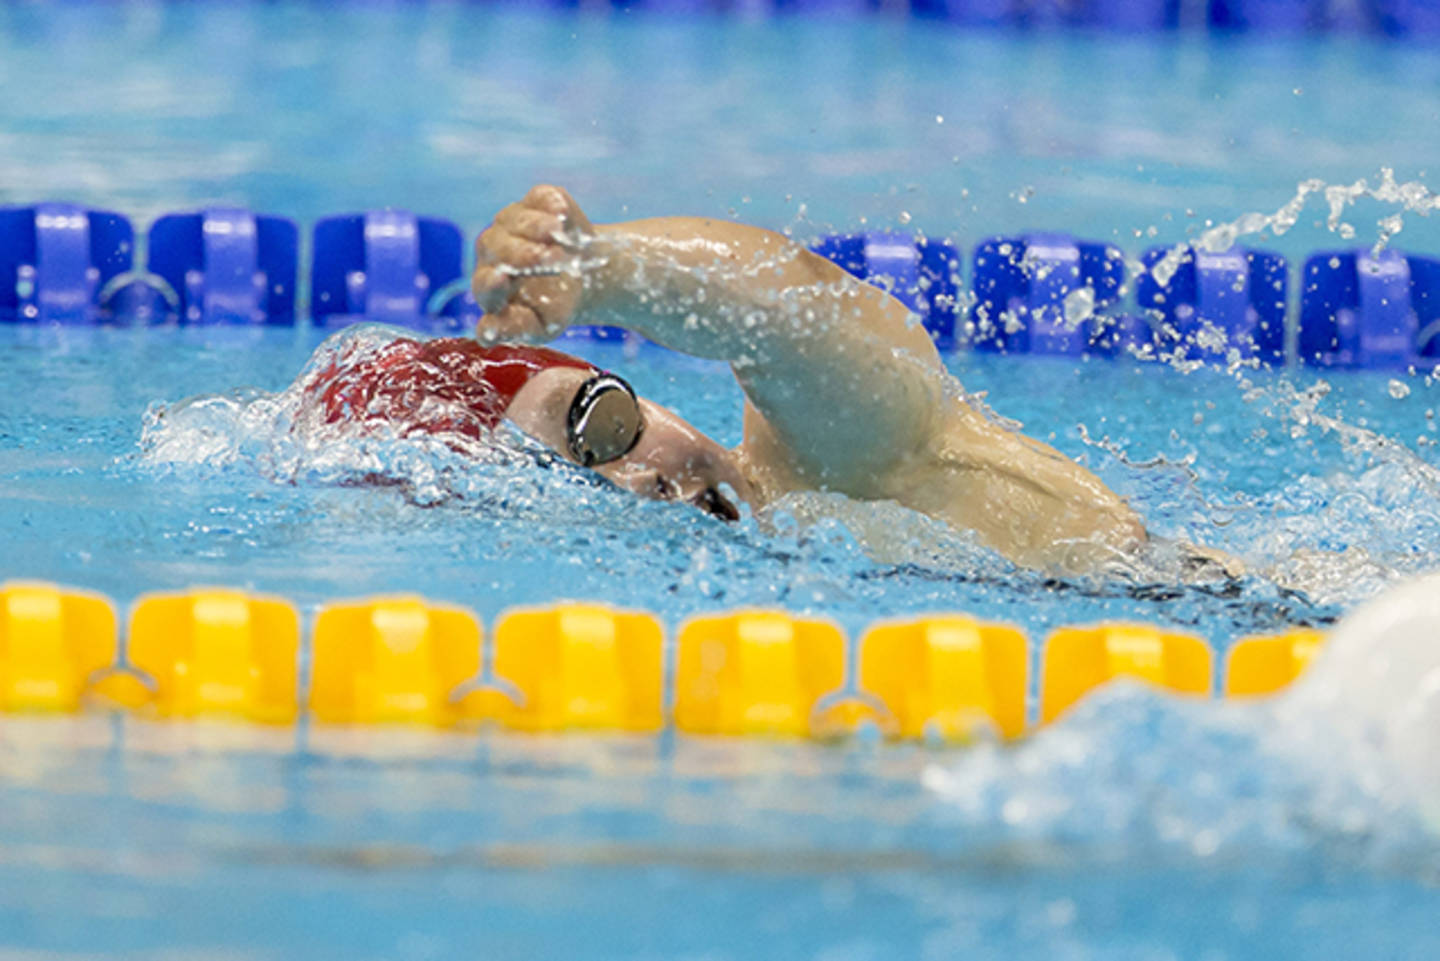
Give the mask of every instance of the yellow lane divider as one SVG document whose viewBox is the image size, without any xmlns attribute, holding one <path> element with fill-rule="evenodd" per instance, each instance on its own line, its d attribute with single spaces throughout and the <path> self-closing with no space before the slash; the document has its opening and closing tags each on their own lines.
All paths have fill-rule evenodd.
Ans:
<svg viewBox="0 0 1440 961">
<path fill-rule="evenodd" d="M 104 596 L 43 583 L 17 581 L 0 584 L 0 712 L 72 712 L 88 705 L 116 706 L 158 718 L 226 718 L 273 724 L 292 723 L 304 705 L 321 724 L 497 725 L 520 731 L 602 730 L 657 733 L 669 721 L 680 732 L 711 735 L 832 737 L 871 723 L 888 737 L 968 741 L 989 729 L 1008 739 L 1025 733 L 1032 647 L 1020 630 L 956 614 L 878 622 L 860 637 L 851 684 L 846 635 L 831 621 L 757 609 L 691 618 L 679 626 L 668 676 L 664 626 L 655 616 L 591 603 L 507 611 L 496 621 L 488 666 L 481 622 L 464 608 L 410 596 L 375 597 L 323 605 L 306 640 L 296 606 L 283 599 L 216 587 L 142 596 L 133 606 L 122 648 L 113 606 Z M 1213 690 L 1213 650 L 1199 637 L 1139 624 L 1115 623 L 1057 629 L 1041 650 L 1039 720 L 1051 722 L 1093 689 L 1116 677 L 1132 678 L 1181 695 L 1210 696 Z M 1254 696 L 1279 692 L 1302 672 L 1324 642 L 1319 631 L 1299 630 L 1276 637 L 1245 638 L 1230 648 L 1222 689 L 1224 696 Z"/>
<path fill-rule="evenodd" d="M 663 727 L 663 631 L 658 620 L 648 615 L 617 611 L 597 605 L 566 605 L 554 608 L 515 611 L 502 616 L 494 631 L 494 672 L 501 682 L 512 683 L 519 697 L 501 701 L 497 708 L 479 710 L 479 718 L 493 717 L 509 728 L 530 731 L 556 731 L 570 729 L 604 729 L 654 733 Z"/>
<path fill-rule="evenodd" d="M 1197 637 L 1139 624 L 1118 623 L 1088 627 L 1063 628 L 1052 633 L 1045 644 L 1041 702 L 1041 722 L 1051 722 L 1092 689 L 1109 680 L 1122 677 L 1140 680 L 1175 693 L 1208 696 L 1212 689 L 1212 652 L 1209 644 Z"/>
<path fill-rule="evenodd" d="M 1223 694 L 1233 697 L 1271 694 L 1285 688 L 1298 677 L 1318 654 L 1325 636 L 1319 631 L 1303 629 L 1272 637 L 1247 637 L 1237 642 L 1228 653 Z"/>
<path fill-rule="evenodd" d="M 822 696 L 839 690 L 845 681 L 846 639 L 838 626 L 824 620 L 799 618 L 777 611 L 743 611 L 735 614 L 693 618 L 682 626 L 678 636 L 674 715 L 677 730 L 701 734 L 757 735 L 808 735 L 816 732 L 811 717 Z"/>
<path fill-rule="evenodd" d="M 128 632 L 127 662 L 153 682 L 152 706 L 160 718 L 229 717 L 264 723 L 289 723 L 298 715 L 297 663 L 300 646 L 300 621 L 296 609 L 285 600 L 220 588 L 196 589 L 184 593 L 146 595 L 133 606 Z"/>
<path fill-rule="evenodd" d="M 417 596 L 395 596 L 324 605 L 316 617 L 313 634 L 309 710 L 318 721 L 333 723 L 412 723 L 446 726 L 460 719 L 461 711 L 450 695 L 480 673 L 482 632 L 478 620 L 464 608 L 430 603 Z"/>
<path fill-rule="evenodd" d="M 37 582 L 11 581 L 0 586 L 0 711 L 76 711 L 90 676 L 115 662 L 117 650 L 117 629 L 114 608 L 104 596 Z"/>
<path fill-rule="evenodd" d="M 860 646 L 858 687 L 882 701 L 894 719 L 893 734 L 907 738 L 934 736 L 954 740 L 968 740 L 985 725 L 992 725 L 1006 737 L 1017 737 L 1024 732 L 1029 675 L 1029 649 L 1024 635 L 1016 628 L 979 622 L 966 616 L 942 616 L 888 623 L 872 627 L 862 638 Z"/>
</svg>

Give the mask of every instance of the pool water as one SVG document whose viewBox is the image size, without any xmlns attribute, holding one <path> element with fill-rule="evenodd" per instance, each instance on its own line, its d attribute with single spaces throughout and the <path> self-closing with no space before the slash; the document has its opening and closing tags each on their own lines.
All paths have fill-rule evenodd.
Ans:
<svg viewBox="0 0 1440 961">
<path fill-rule="evenodd" d="M 473 232 L 536 181 L 564 183 L 597 221 L 679 212 L 737 218 L 803 232 L 902 225 L 971 246 L 989 234 L 1049 228 L 1120 242 L 1127 250 L 1180 240 L 1204 224 L 1277 209 L 1308 179 L 1347 185 L 1391 167 L 1401 183 L 1425 176 L 1436 155 L 1440 73 L 1432 48 L 1356 37 L 1218 38 L 1189 33 L 1129 35 L 959 30 L 907 18 L 812 19 L 650 15 L 638 10 L 567 12 L 470 3 L 332 5 L 288 2 L 223 5 L 77 3 L 0 8 L 0 82 L 7 100 L 0 155 L 0 204 L 58 197 L 117 208 L 143 220 L 209 202 L 233 202 L 302 219 L 385 204 L 451 217 Z M 1337 243 L 1318 197 L 1278 247 L 1291 256 Z M 1437 250 L 1435 222 L 1411 216 L 1396 244 Z M 1363 243 L 1386 207 L 1352 210 Z"/>
<path fill-rule="evenodd" d="M 541 467 L 518 434 L 505 437 L 509 459 L 478 465 L 434 442 L 297 443 L 283 394 L 322 334 L 310 330 L 60 329 L 0 327 L 18 392 L 0 453 L 6 483 L 2 515 L 15 573 L 86 585 L 120 599 L 200 583 L 237 584 L 290 597 L 308 607 L 336 597 L 401 590 L 466 604 L 490 621 L 506 607 L 569 598 L 600 599 L 657 612 L 673 625 L 691 614 L 743 605 L 777 606 L 831 616 L 855 633 L 879 617 L 959 609 L 1020 624 L 1036 639 L 1062 624 L 1123 617 L 1182 626 L 1225 646 L 1240 635 L 1332 620 L 1340 609 L 1400 575 L 1426 570 L 1436 537 L 1436 474 L 1425 377 L 1403 378 L 1413 393 L 1392 398 L 1389 374 L 1338 376 L 1324 398 L 1298 391 L 1299 372 L 1177 372 L 1163 365 L 955 355 L 949 361 L 963 382 L 1039 436 L 1086 462 L 1141 510 L 1157 535 L 1186 538 L 1234 551 L 1262 573 L 1234 588 L 1119 579 L 1067 583 L 1019 570 L 937 523 L 892 505 L 857 504 L 835 495 L 801 495 L 730 526 L 681 505 L 640 501 L 561 463 Z M 741 396 L 726 368 L 646 347 L 633 356 L 614 344 L 570 345 L 631 376 L 639 392 L 675 407 L 724 443 L 738 442 Z M 229 380 L 252 390 L 206 394 Z"/>
<path fill-rule="evenodd" d="M 719 742 L 157 727 L 134 721 L 5 719 L 0 735 L 0 956 L 667 957 L 1431 958 L 1438 952 L 1436 815 L 1411 777 L 1428 741 L 1382 737 L 1409 724 L 1435 661 L 1409 652 L 1412 682 L 1380 708 L 1315 701 L 1285 710 L 1179 703 L 1122 687 L 1020 748 L 953 751 L 869 744 L 840 747 Z M 150 218 L 214 201 L 300 218 L 388 204 L 451 216 L 472 231 L 536 180 L 566 183 L 597 220 L 677 212 L 739 217 L 812 239 L 830 230 L 902 226 L 970 246 L 989 233 L 1058 228 L 1140 249 L 1284 206 L 1300 181 L 1423 180 L 1440 143 L 1434 52 L 1366 39 L 1255 40 L 960 32 L 893 19 L 770 22 L 445 5 L 64 5 L 0 7 L 0 204 L 67 198 Z M 124 604 L 142 592 L 213 582 L 284 594 L 306 609 L 335 597 L 404 590 L 472 606 L 488 622 L 508 606 L 575 596 L 655 610 L 671 627 L 692 613 L 758 603 L 832 616 L 851 632 L 888 615 L 953 609 L 1015 622 L 1037 638 L 1056 625 L 1122 617 L 1184 627 L 1224 648 L 1242 633 L 1330 622 L 1399 577 L 1429 570 L 1440 542 L 1434 382 L 1427 374 L 1183 369 L 1164 364 L 949 355 L 964 387 L 1089 466 L 1138 505 L 1156 532 L 1231 549 L 1262 573 L 1223 591 L 1133 580 L 1063 583 L 1016 570 L 955 534 L 896 508 L 807 495 L 729 527 L 681 506 L 638 502 L 567 468 L 542 468 L 517 436 L 483 465 L 416 443 L 296 444 L 283 393 L 327 334 L 323 330 L 0 326 L 0 577 L 41 577 L 104 591 Z M 728 444 L 739 440 L 739 393 L 724 367 L 616 344 L 572 344 Z M 1287 254 L 1374 241 L 1395 203 L 1366 197 L 1336 216 L 1317 194 L 1292 229 L 1263 241 Z M 1409 211 L 1395 245 L 1440 251 L 1434 221 Z M 1376 661 L 1401 657 L 1390 635 L 1376 633 Z"/>
</svg>

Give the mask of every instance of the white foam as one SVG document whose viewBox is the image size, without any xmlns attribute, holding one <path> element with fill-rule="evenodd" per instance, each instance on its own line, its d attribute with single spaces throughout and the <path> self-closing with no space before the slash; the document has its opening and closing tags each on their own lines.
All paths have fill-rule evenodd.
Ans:
<svg viewBox="0 0 1440 961">
<path fill-rule="evenodd" d="M 1414 811 L 1440 829 L 1440 574 L 1431 574 L 1396 586 L 1351 613 L 1334 629 L 1318 661 L 1277 704 L 1272 715 L 1276 740 L 1344 774 L 1354 785 L 1388 809 Z"/>
<path fill-rule="evenodd" d="M 1018 745 L 981 745 L 950 762 L 932 764 L 923 782 L 946 802 L 963 827 L 984 837 L 1067 843 L 1136 852 L 1159 849 L 1195 856 L 1251 859 L 1277 856 L 1355 862 L 1434 877 L 1440 845 L 1440 574 L 1406 582 L 1358 609 L 1337 627 L 1317 663 L 1286 695 L 1262 701 L 1205 701 L 1185 699 L 1130 683 L 1110 684 L 1086 698 L 1066 716 Z"/>
</svg>

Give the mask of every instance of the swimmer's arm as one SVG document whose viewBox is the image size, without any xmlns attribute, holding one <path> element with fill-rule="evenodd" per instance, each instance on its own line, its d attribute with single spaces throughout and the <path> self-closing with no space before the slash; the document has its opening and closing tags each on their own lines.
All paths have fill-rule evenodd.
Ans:
<svg viewBox="0 0 1440 961">
<path fill-rule="evenodd" d="M 535 188 L 524 201 L 505 210 L 480 240 L 475 286 L 481 302 L 496 311 L 481 322 L 480 334 L 503 338 L 552 336 L 573 322 L 608 323 L 629 328 L 676 350 L 730 363 L 753 405 L 814 480 L 855 493 L 930 439 L 945 390 L 943 368 L 928 333 L 899 301 L 776 233 L 751 226 L 700 218 L 665 218 L 591 227 L 566 193 L 555 188 Z M 570 275 L 523 277 L 525 269 L 569 262 Z"/>
</svg>

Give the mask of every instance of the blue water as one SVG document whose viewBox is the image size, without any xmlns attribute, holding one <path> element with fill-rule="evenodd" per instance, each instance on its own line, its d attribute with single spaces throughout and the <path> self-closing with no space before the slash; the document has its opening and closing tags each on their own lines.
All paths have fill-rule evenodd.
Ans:
<svg viewBox="0 0 1440 961">
<path fill-rule="evenodd" d="M 17 393 L 0 442 L 0 472 L 6 479 L 1 514 L 14 574 L 85 585 L 126 602 L 142 592 L 221 582 L 286 595 L 308 608 L 334 597 L 405 589 L 471 606 L 489 621 L 507 607 L 565 597 L 603 599 L 660 613 L 672 626 L 693 613 L 744 605 L 769 605 L 833 616 L 855 633 L 877 618 L 953 608 L 1019 623 L 1038 639 L 1056 625 L 1129 616 L 1194 629 L 1223 647 L 1243 633 L 1323 621 L 1400 573 L 1426 570 L 1435 535 L 1433 447 L 1366 449 L 1389 436 L 1410 444 L 1431 437 L 1424 378 L 1403 378 L 1414 392 L 1400 400 L 1390 396 L 1390 375 L 1343 375 L 1318 409 L 1362 436 L 1358 448 L 1313 425 L 1296 438 L 1306 406 L 1285 393 L 1297 373 L 1250 372 L 1248 390 L 1222 371 L 1177 372 L 1161 365 L 956 356 L 950 362 L 964 383 L 1068 453 L 1086 461 L 1141 509 L 1158 535 L 1190 538 L 1233 550 L 1261 570 L 1281 570 L 1293 552 L 1351 550 L 1352 557 L 1319 556 L 1301 597 L 1258 575 L 1234 592 L 1121 582 L 1059 583 L 1014 568 L 933 522 L 890 505 L 862 505 L 824 494 L 798 497 L 731 527 L 679 505 L 639 501 L 563 466 L 543 471 L 523 453 L 513 464 L 478 465 L 416 443 L 386 442 L 379 451 L 325 444 L 317 452 L 297 449 L 287 425 L 246 417 L 288 385 L 321 334 L 291 330 L 69 329 L 0 327 Z M 739 441 L 740 394 L 726 368 L 647 349 L 631 359 L 620 346 L 591 345 L 590 355 L 630 374 L 640 392 L 680 409 L 724 443 Z M 229 381 L 268 391 L 192 405 L 159 406 Z M 400 487 L 361 482 L 377 465 Z"/>
<path fill-rule="evenodd" d="M 1219 39 L 1187 34 L 1129 36 L 965 31 L 888 17 L 840 21 L 648 16 L 638 12 L 566 13 L 467 3 L 329 5 L 280 2 L 260 5 L 68 4 L 0 7 L 0 86 L 6 96 L 0 204 L 57 196 L 122 209 L 146 221 L 169 210 L 220 200 L 310 219 L 386 203 L 453 217 L 472 232 L 537 180 L 565 183 L 597 220 L 678 212 L 726 216 L 803 230 L 900 222 L 971 245 L 990 233 L 1059 228 L 1118 241 L 1133 252 L 1152 242 L 1175 242 L 1203 223 L 1279 208 L 1305 178 L 1345 185 L 1392 167 L 1402 182 L 1431 173 L 1440 139 L 1440 68 L 1431 48 L 1362 38 Z M 1288 255 L 1338 243 L 1324 227 L 1321 203 L 1279 245 Z M 1437 250 L 1435 224 L 1411 217 L 1398 244 Z M 1354 220 L 1362 237 L 1382 211 L 1361 209 Z"/>
<path fill-rule="evenodd" d="M 4 720 L 0 743 L 0 955 L 157 957 L 763 957 L 1432 958 L 1437 953 L 1434 822 L 1395 772 L 1414 766 L 1387 748 L 1349 755 L 1320 733 L 1277 745 L 1283 718 L 1119 691 L 1020 749 L 939 750 L 649 741 L 156 728 L 137 722 Z M 1300 180 L 1423 179 L 1440 143 L 1436 60 L 1423 50 L 1359 39 L 1262 41 L 963 33 L 883 18 L 840 23 L 548 13 L 485 6 L 260 4 L 0 6 L 0 203 L 69 198 L 149 218 L 209 201 L 232 202 L 301 218 L 389 203 L 454 217 L 472 231 L 534 181 L 562 181 L 599 220 L 673 212 L 736 216 L 812 238 L 833 227 L 904 226 L 971 244 L 988 233 L 1046 227 L 1117 240 L 1130 252 L 1284 205 Z M 1397 577 L 1430 569 L 1440 539 L 1432 380 L 1416 374 L 1182 371 L 1164 365 L 954 356 L 947 362 L 969 390 L 1091 467 L 1139 506 L 1157 532 L 1227 547 L 1267 573 L 1224 593 L 1159 584 L 1053 582 L 1016 570 L 923 519 L 886 507 L 812 496 L 727 527 L 680 506 L 643 503 L 522 455 L 479 467 L 415 446 L 297 452 L 272 408 L 323 337 L 316 330 L 0 328 L 0 577 L 42 577 L 105 591 L 123 605 L 143 591 L 216 583 L 280 592 L 310 612 L 325 598 L 409 589 L 474 607 L 489 623 L 507 605 L 597 597 L 656 611 L 669 625 L 694 612 L 758 603 L 831 615 L 853 633 L 880 616 L 956 608 L 1021 624 L 1036 639 L 1057 624 L 1124 616 L 1196 630 L 1222 649 L 1243 632 L 1332 620 Z M 723 367 L 610 345 L 583 348 L 726 443 L 739 440 L 739 393 Z M 1317 197 L 1291 231 L 1266 241 L 1292 255 L 1340 244 Z M 1394 205 L 1365 200 L 1342 214 L 1366 244 Z M 1394 244 L 1435 253 L 1435 223 L 1412 213 Z M 372 455 L 399 486 L 353 484 Z M 184 406 L 183 398 L 241 388 L 235 398 Z M 1344 710 L 1307 714 L 1319 733 Z"/>
</svg>

